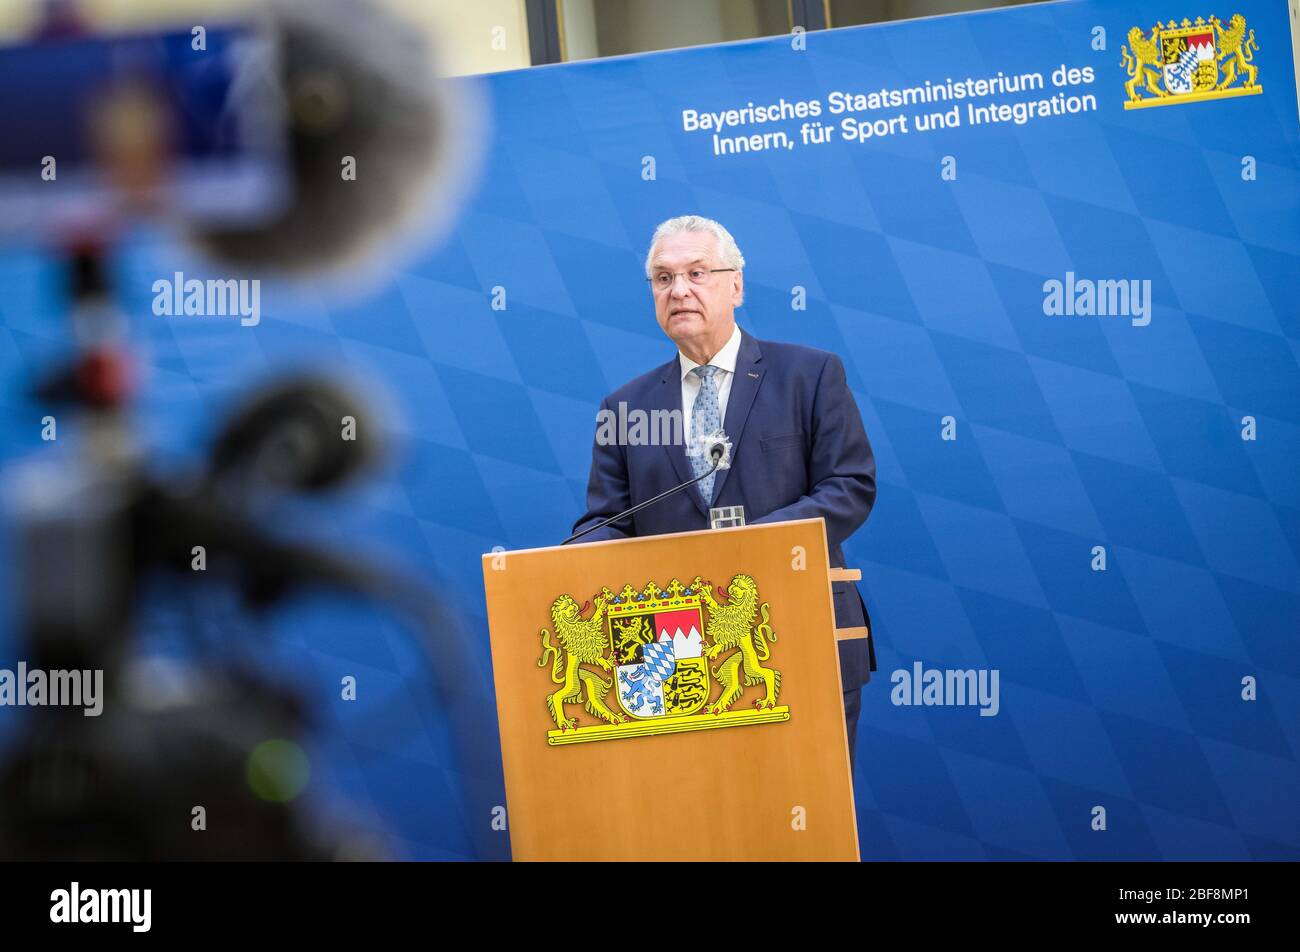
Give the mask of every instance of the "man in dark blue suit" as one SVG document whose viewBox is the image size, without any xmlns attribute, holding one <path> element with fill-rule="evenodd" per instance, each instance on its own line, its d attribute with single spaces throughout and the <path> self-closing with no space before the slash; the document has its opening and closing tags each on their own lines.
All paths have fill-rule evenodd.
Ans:
<svg viewBox="0 0 1300 952">
<path fill-rule="evenodd" d="M 586 541 L 707 529 L 710 507 L 743 506 L 747 525 L 821 517 L 825 520 L 831 566 L 844 566 L 842 543 L 867 520 L 876 496 L 874 459 L 857 406 L 848 387 L 842 362 L 833 354 L 797 345 L 757 340 L 737 327 L 733 313 L 743 300 L 743 258 L 730 233 L 718 223 L 695 215 L 665 221 L 655 232 L 645 266 L 659 324 L 679 351 L 668 363 L 627 383 L 604 399 L 598 420 L 621 419 L 638 410 L 653 422 L 676 417 L 686 439 L 675 442 L 611 440 L 598 427 L 587 493 L 587 511 L 573 527 L 576 534 L 707 470 L 707 458 L 687 451 L 721 426 L 732 446 L 730 468 L 613 524 L 582 537 Z M 861 689 L 876 666 L 871 639 L 852 639 L 838 644 L 850 751 L 854 751 Z M 841 628 L 870 627 L 865 606 L 854 583 L 833 583 L 836 626 Z"/>
</svg>

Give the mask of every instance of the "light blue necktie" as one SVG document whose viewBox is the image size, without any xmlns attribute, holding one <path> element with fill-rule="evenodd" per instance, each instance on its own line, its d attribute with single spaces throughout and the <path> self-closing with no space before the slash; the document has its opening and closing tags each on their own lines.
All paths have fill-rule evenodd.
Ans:
<svg viewBox="0 0 1300 952">
<path fill-rule="evenodd" d="M 708 471 L 712 465 L 712 460 L 702 449 L 702 439 L 721 430 L 722 424 L 717 386 L 713 378 L 719 368 L 709 365 L 695 367 L 691 372 L 700 379 L 700 389 L 693 406 L 690 432 L 691 448 L 695 455 L 688 456 L 694 475 L 698 477 Z M 716 472 L 699 482 L 697 486 L 706 505 L 711 505 Z"/>
</svg>

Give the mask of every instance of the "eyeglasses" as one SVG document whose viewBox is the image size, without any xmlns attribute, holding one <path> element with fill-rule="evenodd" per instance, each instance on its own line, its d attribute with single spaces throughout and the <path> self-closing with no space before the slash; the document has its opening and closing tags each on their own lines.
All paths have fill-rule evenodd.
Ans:
<svg viewBox="0 0 1300 952">
<path fill-rule="evenodd" d="M 651 287 L 658 292 L 665 291 L 672 286 L 677 275 L 682 273 L 692 285 L 701 286 L 708 282 L 712 273 L 733 272 L 739 270 L 735 268 L 707 269 L 703 268 L 693 268 L 685 272 L 658 271 L 647 279 Z"/>
</svg>

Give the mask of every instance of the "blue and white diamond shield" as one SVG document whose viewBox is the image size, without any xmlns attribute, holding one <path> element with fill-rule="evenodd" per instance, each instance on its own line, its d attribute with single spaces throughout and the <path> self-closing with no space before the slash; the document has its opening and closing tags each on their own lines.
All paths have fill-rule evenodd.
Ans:
<svg viewBox="0 0 1300 952">
<path fill-rule="evenodd" d="M 642 663 L 618 666 L 618 698 L 623 709 L 633 716 L 645 718 L 664 716 L 665 710 L 663 688 L 664 681 L 672 675 L 676 667 L 673 645 L 671 641 L 652 643 L 644 646 Z"/>
</svg>

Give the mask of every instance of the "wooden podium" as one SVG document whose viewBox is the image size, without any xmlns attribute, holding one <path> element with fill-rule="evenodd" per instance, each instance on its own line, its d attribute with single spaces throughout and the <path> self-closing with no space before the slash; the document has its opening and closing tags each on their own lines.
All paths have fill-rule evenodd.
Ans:
<svg viewBox="0 0 1300 952">
<path fill-rule="evenodd" d="M 858 846 L 824 524 L 820 519 L 489 554 L 482 557 L 513 856 L 519 860 L 858 860 Z"/>
</svg>

